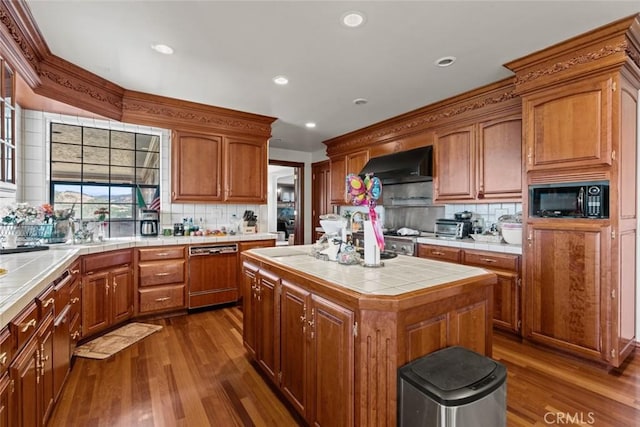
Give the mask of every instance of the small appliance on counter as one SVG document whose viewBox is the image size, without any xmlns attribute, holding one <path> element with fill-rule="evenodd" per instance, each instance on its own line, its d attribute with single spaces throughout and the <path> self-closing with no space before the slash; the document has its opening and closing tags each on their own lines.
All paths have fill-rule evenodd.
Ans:
<svg viewBox="0 0 640 427">
<path fill-rule="evenodd" d="M 141 209 L 140 235 L 144 237 L 154 237 L 158 235 L 158 220 L 159 218 L 158 211 L 149 209 Z"/>
<path fill-rule="evenodd" d="M 437 219 L 435 225 L 435 236 L 440 238 L 455 239 L 461 239 L 469 237 L 472 227 L 472 221 L 469 219 Z"/>
</svg>

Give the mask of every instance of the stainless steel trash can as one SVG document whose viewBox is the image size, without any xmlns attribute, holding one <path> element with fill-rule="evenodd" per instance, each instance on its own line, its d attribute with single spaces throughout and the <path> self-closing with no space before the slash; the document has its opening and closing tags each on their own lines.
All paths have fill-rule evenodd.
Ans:
<svg viewBox="0 0 640 427">
<path fill-rule="evenodd" d="M 506 427 L 506 369 L 502 364 L 463 347 L 455 346 L 440 350 L 413 361 L 398 369 L 398 426 L 405 427 Z"/>
</svg>

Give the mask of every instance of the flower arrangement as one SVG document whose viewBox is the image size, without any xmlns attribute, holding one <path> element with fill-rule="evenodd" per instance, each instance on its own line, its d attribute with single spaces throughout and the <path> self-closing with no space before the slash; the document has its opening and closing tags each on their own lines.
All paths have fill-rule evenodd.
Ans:
<svg viewBox="0 0 640 427">
<path fill-rule="evenodd" d="M 1 222 L 8 225 L 19 225 L 24 223 L 43 219 L 43 213 L 38 209 L 25 203 L 19 203 L 14 206 L 9 206 L 5 208 L 5 212 Z"/>
<path fill-rule="evenodd" d="M 107 208 L 103 207 L 100 208 L 94 211 L 94 215 L 96 215 L 96 219 L 99 221 L 103 222 L 106 220 L 106 216 L 109 215 L 109 211 Z"/>
<path fill-rule="evenodd" d="M 76 203 L 74 203 L 71 208 L 60 209 L 54 210 L 53 206 L 49 204 L 43 204 L 41 207 L 45 221 L 52 220 L 59 221 L 73 219 L 75 213 L 74 208 Z"/>
</svg>

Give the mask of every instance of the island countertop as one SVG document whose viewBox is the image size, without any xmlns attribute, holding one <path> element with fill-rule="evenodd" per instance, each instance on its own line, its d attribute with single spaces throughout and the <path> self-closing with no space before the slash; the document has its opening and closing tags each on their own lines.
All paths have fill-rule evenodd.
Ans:
<svg viewBox="0 0 640 427">
<path fill-rule="evenodd" d="M 480 268 L 403 255 L 399 255 L 395 258 L 383 260 L 381 267 L 366 267 L 362 265 L 345 265 L 335 262 L 318 259 L 311 255 L 313 245 L 253 249 L 247 252 L 267 259 L 271 262 L 332 283 L 339 286 L 362 294 L 377 295 L 400 295 L 405 293 L 429 288 L 488 274 L 486 270 Z"/>
</svg>

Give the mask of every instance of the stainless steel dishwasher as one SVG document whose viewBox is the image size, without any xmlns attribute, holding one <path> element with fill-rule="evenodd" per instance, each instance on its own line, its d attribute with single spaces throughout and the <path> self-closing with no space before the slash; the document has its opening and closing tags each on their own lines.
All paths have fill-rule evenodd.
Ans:
<svg viewBox="0 0 640 427">
<path fill-rule="evenodd" d="M 238 245 L 234 244 L 220 244 L 189 247 L 189 300 L 188 305 L 189 309 L 209 306 L 237 301 L 239 293 L 238 288 Z"/>
</svg>

